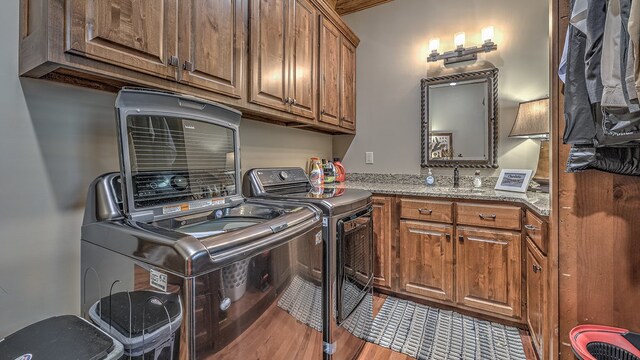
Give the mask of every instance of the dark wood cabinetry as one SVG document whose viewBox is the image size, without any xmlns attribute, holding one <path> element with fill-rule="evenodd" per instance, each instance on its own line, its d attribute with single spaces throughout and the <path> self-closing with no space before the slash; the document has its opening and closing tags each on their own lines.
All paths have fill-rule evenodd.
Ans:
<svg viewBox="0 0 640 360">
<path fill-rule="evenodd" d="M 289 53 L 287 31 L 288 22 L 287 11 L 287 0 L 275 0 L 271 1 L 251 0 L 250 46 L 251 70 L 250 102 L 276 109 L 285 111 L 289 108 L 288 91 L 288 57 Z"/>
<path fill-rule="evenodd" d="M 340 94 L 340 126 L 344 128 L 355 130 L 356 112 L 355 103 L 356 105 L 356 49 L 348 40 L 343 37 L 341 41 L 341 58 L 340 67 L 341 71 Z"/>
<path fill-rule="evenodd" d="M 469 307 L 517 318 L 521 313 L 521 240 L 521 234 L 516 232 L 458 227 L 457 232 L 458 242 L 456 246 L 457 272 L 457 302 Z"/>
<path fill-rule="evenodd" d="M 245 87 L 244 67 L 245 62 L 243 4 L 242 0 L 229 0 L 225 1 L 213 0 L 189 0 L 180 2 L 179 13 L 179 58 L 181 62 L 180 66 L 184 69 L 180 81 L 186 84 L 235 98 L 241 98 Z"/>
<path fill-rule="evenodd" d="M 547 313 L 547 268 L 546 259 L 539 250 L 531 239 L 527 236 L 526 279 L 527 285 L 526 289 L 527 312 L 526 318 L 530 331 L 534 347 L 540 357 L 543 358 L 545 353 L 544 349 L 548 340 L 547 334 L 545 317 Z"/>
<path fill-rule="evenodd" d="M 253 0 L 251 10 L 251 81 L 250 102 L 313 119 L 315 118 L 317 100 L 316 95 L 318 14 L 315 8 L 308 0 L 281 0 L 269 1 Z"/>
<path fill-rule="evenodd" d="M 320 112 L 319 121 L 332 125 L 338 126 L 340 122 L 340 62 L 341 40 L 340 35 L 336 27 L 327 19 L 323 18 L 321 22 L 320 39 L 320 78 L 321 80 L 319 93 L 320 95 Z"/>
<path fill-rule="evenodd" d="M 82 0 L 20 0 L 20 75 L 47 79 L 112 91 L 126 85 L 150 87 L 183 93 L 218 102 L 241 110 L 246 118 L 316 129 L 333 134 L 355 133 L 355 50 L 359 40 L 331 7 L 321 0 L 212 0 L 194 1 L 162 0 L 140 3 L 121 0 L 96 1 Z M 326 81 L 320 81 L 320 71 Z M 325 111 L 320 112 L 320 103 Z"/>
<path fill-rule="evenodd" d="M 177 0 L 163 0 L 143 2 L 120 1 L 114 0 L 102 1 L 70 0 L 65 3 L 65 21 L 68 37 L 65 43 L 65 51 L 78 55 L 161 77 L 175 78 L 178 52 L 177 45 Z"/>
<path fill-rule="evenodd" d="M 453 227 L 449 225 L 402 220 L 400 224 L 400 276 L 402 287 L 405 292 L 445 301 L 453 300 L 454 272 L 453 254 L 454 248 L 452 239 L 453 233 Z"/>
<path fill-rule="evenodd" d="M 319 121 L 351 130 L 355 130 L 355 107 L 356 55 L 355 46 L 339 32 L 335 25 L 324 17 L 321 22 L 320 37 L 320 108 Z"/>
<path fill-rule="evenodd" d="M 395 198 L 374 196 L 373 199 L 373 210 L 372 214 L 373 220 L 374 250 L 374 286 L 389 289 L 392 287 L 391 278 L 392 280 L 392 270 L 395 257 L 393 243 L 393 207 L 395 202 Z"/>
</svg>

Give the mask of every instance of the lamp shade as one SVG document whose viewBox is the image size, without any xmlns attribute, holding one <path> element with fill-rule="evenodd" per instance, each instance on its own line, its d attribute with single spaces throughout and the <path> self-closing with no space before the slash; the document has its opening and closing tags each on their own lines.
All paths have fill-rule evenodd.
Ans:
<svg viewBox="0 0 640 360">
<path fill-rule="evenodd" d="M 548 138 L 549 132 L 549 98 L 540 99 L 521 103 L 519 105 L 517 116 L 511 131 L 509 137 L 526 138 Z"/>
</svg>

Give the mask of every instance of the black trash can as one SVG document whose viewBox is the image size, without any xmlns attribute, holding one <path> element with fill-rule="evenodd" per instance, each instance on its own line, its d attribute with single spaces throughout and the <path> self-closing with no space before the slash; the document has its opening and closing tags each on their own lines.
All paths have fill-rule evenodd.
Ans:
<svg viewBox="0 0 640 360">
<path fill-rule="evenodd" d="M 119 359 L 123 354 L 123 348 L 122 344 L 89 322 L 79 317 L 71 315 L 65 315 L 46 319 L 28 326 L 0 340 L 0 360 L 39 360 L 51 359 L 84 360 L 88 359 L 105 360 Z"/>
<path fill-rule="evenodd" d="M 172 360 L 175 352 L 176 334 L 180 328 L 182 320 L 182 305 L 179 295 L 152 291 L 133 291 L 131 292 L 121 292 L 103 298 L 97 302 L 90 308 L 89 315 L 92 321 L 98 326 L 123 344 L 125 358 L 151 360 Z"/>
</svg>

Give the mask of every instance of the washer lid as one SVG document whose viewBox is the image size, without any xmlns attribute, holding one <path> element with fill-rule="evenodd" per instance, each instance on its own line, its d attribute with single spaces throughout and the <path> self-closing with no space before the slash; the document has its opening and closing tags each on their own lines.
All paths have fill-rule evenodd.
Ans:
<svg viewBox="0 0 640 360">
<path fill-rule="evenodd" d="M 223 106 L 191 97 L 157 91 L 126 88 L 119 92 L 116 102 L 122 178 L 124 182 L 123 191 L 124 209 L 127 216 L 140 220 L 152 220 L 229 206 L 242 202 L 239 157 L 239 139 L 238 130 L 241 113 Z"/>
</svg>

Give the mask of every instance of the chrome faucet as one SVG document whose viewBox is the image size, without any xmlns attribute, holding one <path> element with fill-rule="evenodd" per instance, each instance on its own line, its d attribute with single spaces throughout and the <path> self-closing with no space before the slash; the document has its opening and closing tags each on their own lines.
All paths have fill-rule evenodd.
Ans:
<svg viewBox="0 0 640 360">
<path fill-rule="evenodd" d="M 453 182 L 453 186 L 454 188 L 458 188 L 459 186 L 460 176 L 458 166 L 456 165 L 454 169 Z"/>
</svg>

